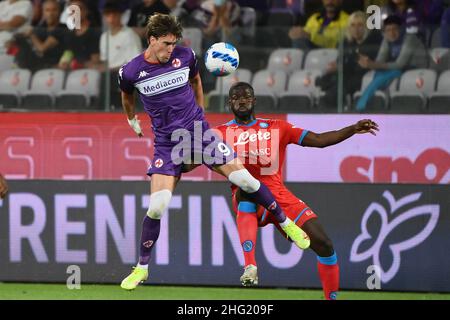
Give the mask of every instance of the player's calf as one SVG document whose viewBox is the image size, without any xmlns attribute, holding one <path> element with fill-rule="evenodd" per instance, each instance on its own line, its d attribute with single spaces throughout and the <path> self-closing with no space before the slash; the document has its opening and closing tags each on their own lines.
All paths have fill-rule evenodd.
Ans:
<svg viewBox="0 0 450 320">
<path fill-rule="evenodd" d="M 262 183 L 256 179 L 249 173 L 247 169 L 240 169 L 231 172 L 228 176 L 228 178 L 231 182 L 242 190 L 244 197 L 262 206 L 271 212 L 280 224 L 286 220 L 286 216 L 277 203 L 273 195 L 269 189 Z"/>
</svg>

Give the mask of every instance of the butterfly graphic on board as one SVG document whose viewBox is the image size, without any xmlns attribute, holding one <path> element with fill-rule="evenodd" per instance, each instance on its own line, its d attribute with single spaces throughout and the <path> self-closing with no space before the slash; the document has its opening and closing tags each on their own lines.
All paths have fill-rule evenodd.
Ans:
<svg viewBox="0 0 450 320">
<path fill-rule="evenodd" d="M 425 204 L 417 203 L 422 196 L 422 192 L 415 193 L 408 195 L 396 200 L 390 191 L 386 190 L 383 194 L 389 205 L 388 209 L 378 202 L 372 202 L 364 213 L 361 223 L 361 232 L 354 241 L 351 248 L 350 261 L 355 262 L 361 262 L 372 258 L 372 265 L 380 266 L 380 279 L 384 284 L 393 279 L 400 269 L 402 253 L 419 245 L 427 239 L 436 227 L 439 218 L 440 206 L 437 204 Z M 401 226 L 419 223 L 424 223 L 419 227 L 420 231 L 412 236 L 410 234 L 401 232 Z M 390 263 L 386 263 L 385 258 L 381 262 L 380 255 L 386 247 L 389 248 L 391 256 Z M 370 227 L 374 225 L 374 220 L 380 220 L 380 226 L 376 235 L 369 232 Z M 395 243 L 391 243 L 386 239 L 393 234 L 396 239 L 405 239 Z M 408 205 L 408 209 L 402 209 Z M 413 219 L 418 217 L 422 219 Z"/>
</svg>

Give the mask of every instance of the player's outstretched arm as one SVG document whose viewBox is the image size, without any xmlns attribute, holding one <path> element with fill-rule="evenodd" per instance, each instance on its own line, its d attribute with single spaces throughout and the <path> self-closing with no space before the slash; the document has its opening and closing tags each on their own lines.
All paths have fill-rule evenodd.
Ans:
<svg viewBox="0 0 450 320">
<path fill-rule="evenodd" d="M 340 130 L 321 133 L 315 133 L 310 131 L 305 137 L 302 143 L 303 146 L 323 148 L 329 146 L 339 143 L 349 138 L 355 134 L 369 133 L 376 136 L 376 131 L 379 131 L 378 124 L 373 121 L 369 119 L 359 120 L 356 124 L 340 129 Z"/>
<path fill-rule="evenodd" d="M 3 199 L 6 195 L 8 191 L 8 186 L 4 178 L 0 173 L 0 199 Z"/>
<path fill-rule="evenodd" d="M 140 138 L 144 135 L 140 126 L 140 121 L 135 114 L 135 104 L 134 93 L 129 94 L 123 91 L 121 91 L 121 96 L 122 104 L 125 114 L 126 112 L 128 122 L 130 126 Z"/>
</svg>

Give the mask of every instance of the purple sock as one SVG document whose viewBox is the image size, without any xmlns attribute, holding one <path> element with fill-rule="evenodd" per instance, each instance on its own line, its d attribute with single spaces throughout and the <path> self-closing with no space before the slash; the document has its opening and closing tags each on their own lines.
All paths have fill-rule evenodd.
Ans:
<svg viewBox="0 0 450 320">
<path fill-rule="evenodd" d="M 274 215 L 278 222 L 282 222 L 286 220 L 286 216 L 277 203 L 273 195 L 269 189 L 262 183 L 261 183 L 259 188 L 256 192 L 250 193 L 245 192 L 241 190 L 242 194 L 246 197 L 252 201 L 257 203 L 261 205 L 268 210 Z"/>
<path fill-rule="evenodd" d="M 160 230 L 160 219 L 152 219 L 146 215 L 143 221 L 141 237 L 140 244 L 140 251 L 139 264 L 143 265 L 147 265 L 149 262 L 152 249 L 159 236 Z"/>
</svg>

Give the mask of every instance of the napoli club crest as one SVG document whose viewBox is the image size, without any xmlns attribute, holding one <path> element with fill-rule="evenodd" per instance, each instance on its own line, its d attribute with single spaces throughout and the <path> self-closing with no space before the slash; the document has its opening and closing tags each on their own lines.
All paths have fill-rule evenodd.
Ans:
<svg viewBox="0 0 450 320">
<path fill-rule="evenodd" d="M 174 58 L 172 61 L 172 66 L 175 68 L 179 68 L 181 66 L 181 62 L 178 58 Z"/>
</svg>

